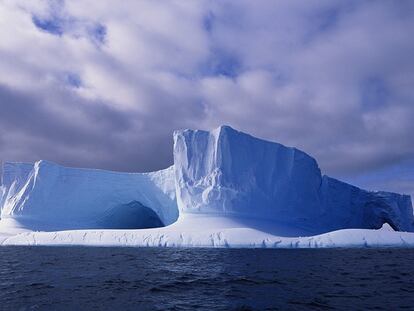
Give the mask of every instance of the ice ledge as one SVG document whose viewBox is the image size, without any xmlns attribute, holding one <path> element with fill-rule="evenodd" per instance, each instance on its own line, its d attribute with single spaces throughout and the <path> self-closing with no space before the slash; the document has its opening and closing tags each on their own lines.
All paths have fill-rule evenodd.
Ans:
<svg viewBox="0 0 414 311">
<path fill-rule="evenodd" d="M 162 229 L 149 229 L 121 231 L 117 230 L 81 230 L 50 232 L 26 232 L 11 236 L 0 235 L 0 243 L 4 246 L 17 245 L 36 246 L 62 246 L 66 245 L 75 246 L 100 246 L 123 247 L 201 247 L 224 248 L 355 248 L 378 247 L 414 247 L 414 233 L 396 232 L 386 230 L 348 229 L 339 230 L 319 235 L 303 237 L 281 237 L 268 234 L 249 228 L 228 228 L 220 230 L 199 230 L 195 231 L 189 230 L 168 230 Z"/>
</svg>

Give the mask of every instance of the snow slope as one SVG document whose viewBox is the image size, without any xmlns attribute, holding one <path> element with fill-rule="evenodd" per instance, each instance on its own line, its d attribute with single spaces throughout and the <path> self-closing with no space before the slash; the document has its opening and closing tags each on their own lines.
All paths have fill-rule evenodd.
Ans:
<svg viewBox="0 0 414 311">
<path fill-rule="evenodd" d="M 184 130 L 174 132 L 174 165 L 167 169 L 151 173 L 121 173 L 99 170 L 67 168 L 50 162 L 40 161 L 34 164 L 8 163 L 4 165 L 0 199 L 1 216 L 0 225 L 0 245 L 75 245 L 223 247 L 344 247 L 387 246 L 414 247 L 414 233 L 397 231 L 414 231 L 414 218 L 410 196 L 386 192 L 369 192 L 321 174 L 316 160 L 300 150 L 256 138 L 225 126 L 212 131 Z"/>
</svg>

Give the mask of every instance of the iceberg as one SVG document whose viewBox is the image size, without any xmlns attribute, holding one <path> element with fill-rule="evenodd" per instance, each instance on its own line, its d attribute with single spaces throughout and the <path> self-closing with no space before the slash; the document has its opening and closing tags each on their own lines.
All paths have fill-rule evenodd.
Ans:
<svg viewBox="0 0 414 311">
<path fill-rule="evenodd" d="M 273 142 L 262 140 L 227 126 L 222 126 L 212 131 L 192 130 L 174 131 L 173 166 L 160 171 L 148 173 L 120 173 L 101 170 L 69 168 L 43 160 L 34 164 L 16 163 L 5 163 L 0 190 L 0 244 L 5 245 L 91 245 L 116 246 L 231 247 L 317 247 L 414 246 L 414 215 L 410 196 L 387 192 L 367 191 L 322 174 L 316 160 L 305 152 Z"/>
<path fill-rule="evenodd" d="M 316 160 L 307 154 L 295 148 L 289 148 L 277 143 L 261 140 L 223 125 L 212 132 L 187 130 L 174 132 L 174 165 L 177 190 L 177 202 L 181 213 L 219 214 L 231 217 L 236 216 L 276 221 L 292 226 L 306 227 L 316 232 L 324 232 L 347 228 L 380 229 L 385 222 L 398 231 L 413 231 L 413 212 L 410 196 L 391 193 L 366 191 L 326 176 L 322 176 Z"/>
</svg>

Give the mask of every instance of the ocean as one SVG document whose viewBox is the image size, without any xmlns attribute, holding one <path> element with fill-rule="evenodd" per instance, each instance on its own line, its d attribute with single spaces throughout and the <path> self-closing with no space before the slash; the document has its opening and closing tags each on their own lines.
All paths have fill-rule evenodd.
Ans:
<svg viewBox="0 0 414 311">
<path fill-rule="evenodd" d="M 116 311 L 127 310 L 414 310 L 414 249 L 248 249 L 144 248 L 50 247 L 0 247 L 0 310 L 6 311 L 45 310 L 112 310 Z"/>
</svg>

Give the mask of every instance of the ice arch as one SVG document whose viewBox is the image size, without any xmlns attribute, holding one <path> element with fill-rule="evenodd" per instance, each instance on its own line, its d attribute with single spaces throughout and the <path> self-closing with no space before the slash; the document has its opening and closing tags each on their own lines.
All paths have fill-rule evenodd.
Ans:
<svg viewBox="0 0 414 311">
<path fill-rule="evenodd" d="M 151 228 L 164 227 L 164 225 L 160 218 L 155 211 L 150 208 L 145 206 L 137 201 L 133 201 L 126 204 L 119 205 L 108 211 L 97 221 L 97 225 L 102 228 L 107 229 L 142 229 Z"/>
</svg>

